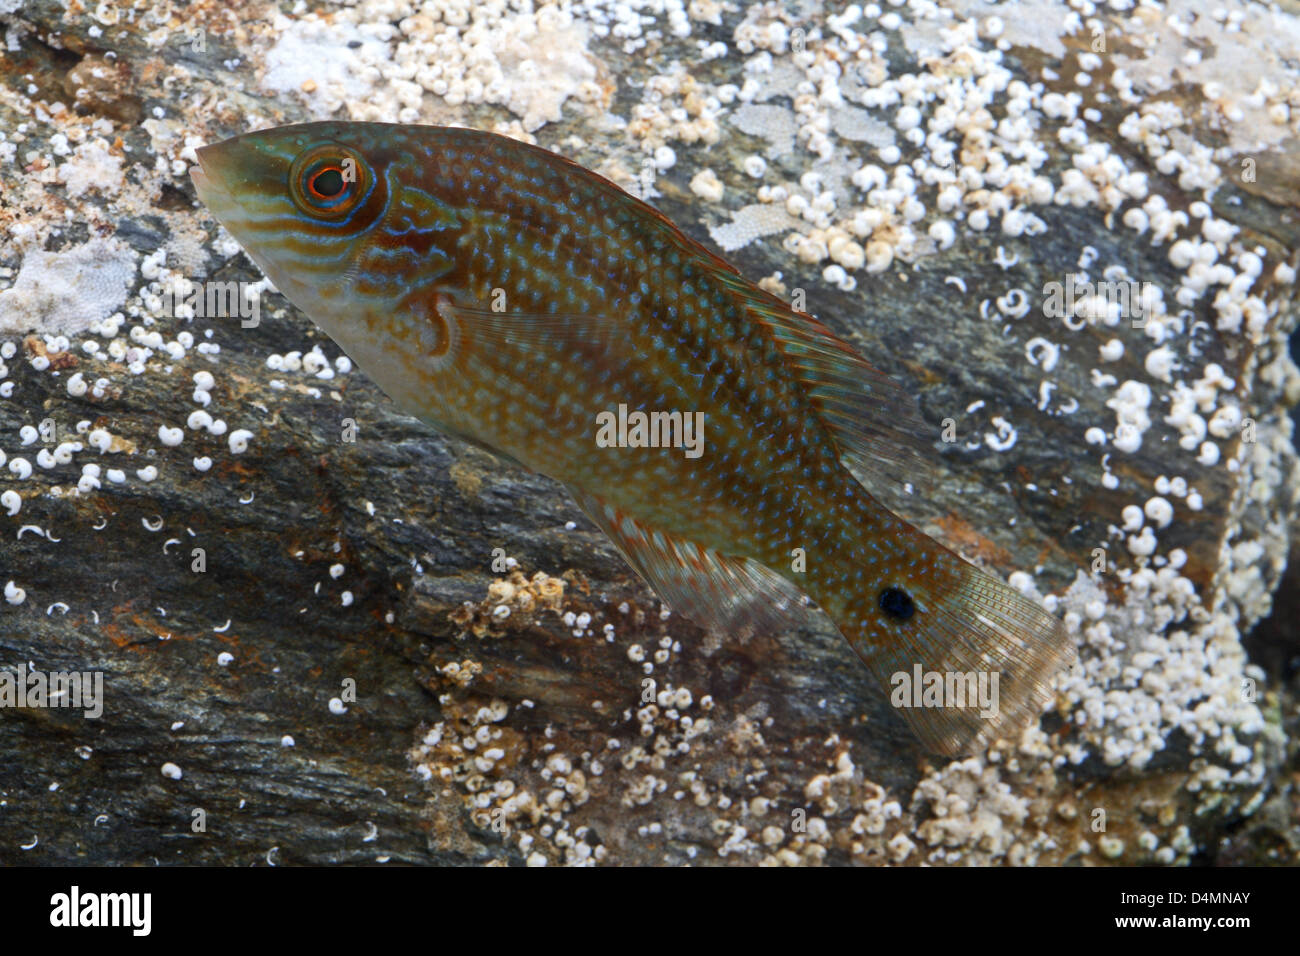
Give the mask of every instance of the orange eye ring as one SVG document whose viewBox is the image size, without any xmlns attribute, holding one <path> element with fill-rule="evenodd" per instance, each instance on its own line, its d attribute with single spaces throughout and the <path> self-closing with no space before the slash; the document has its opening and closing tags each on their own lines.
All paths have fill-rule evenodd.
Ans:
<svg viewBox="0 0 1300 956">
<path fill-rule="evenodd" d="M 326 165 L 308 175 L 306 184 L 309 195 L 314 199 L 326 202 L 336 197 L 341 190 L 346 188 L 347 183 L 344 177 L 344 168 L 340 165 Z M 328 176 L 331 181 L 325 185 L 333 188 L 322 188 L 321 181 Z M 337 174 L 337 186 L 334 182 L 335 178 L 332 174 Z"/>
<path fill-rule="evenodd" d="M 305 151 L 296 158 L 290 170 L 289 181 L 291 195 L 296 206 L 304 213 L 316 219 L 336 220 L 348 217 L 362 204 L 373 188 L 374 178 L 369 165 L 355 150 L 340 144 L 323 144 Z"/>
</svg>

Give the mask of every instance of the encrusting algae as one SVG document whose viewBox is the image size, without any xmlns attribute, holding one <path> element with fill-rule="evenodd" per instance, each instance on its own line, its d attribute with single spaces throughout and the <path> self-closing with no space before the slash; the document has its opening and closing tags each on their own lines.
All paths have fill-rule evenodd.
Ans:
<svg viewBox="0 0 1300 956">
<path fill-rule="evenodd" d="M 1050 678 L 1075 658 L 1073 644 L 1055 616 L 896 517 L 869 493 L 866 483 L 913 480 L 932 451 L 913 399 L 820 323 L 751 283 L 645 203 L 561 156 L 494 134 L 460 128 L 329 122 L 267 129 L 203 148 L 192 174 L 200 197 L 285 295 L 333 338 L 403 409 L 450 433 L 559 481 L 664 600 L 686 618 L 724 635 L 787 625 L 813 601 L 831 618 L 926 746 L 948 755 L 970 752 L 1035 720 L 1050 697 Z"/>
</svg>

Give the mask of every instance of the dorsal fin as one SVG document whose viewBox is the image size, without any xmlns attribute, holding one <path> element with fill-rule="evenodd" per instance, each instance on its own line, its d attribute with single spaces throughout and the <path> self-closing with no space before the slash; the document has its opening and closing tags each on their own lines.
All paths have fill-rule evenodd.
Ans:
<svg viewBox="0 0 1300 956">
<path fill-rule="evenodd" d="M 914 399 L 893 380 L 861 358 L 851 346 L 814 317 L 793 311 L 788 305 L 746 280 L 734 265 L 685 233 L 662 212 L 601 176 L 558 154 L 548 154 L 560 159 L 574 175 L 591 181 L 634 206 L 686 253 L 695 255 L 721 282 L 745 299 L 753 319 L 769 327 L 781 349 L 799 370 L 823 421 L 838 445 L 841 461 L 867 489 L 880 484 L 912 485 L 914 492 L 929 485 L 935 454 L 932 444 L 932 429 L 925 422 Z"/>
<path fill-rule="evenodd" d="M 770 633 L 799 626 L 812 626 L 813 606 L 793 584 L 761 564 L 749 559 L 727 556 L 650 527 L 625 514 L 590 492 L 571 487 L 567 488 L 585 514 L 611 539 L 627 561 L 673 611 L 714 634 L 745 637 L 761 632 Z"/>
<path fill-rule="evenodd" d="M 717 273 L 717 278 L 745 300 L 752 319 L 768 327 L 778 347 L 798 372 L 818 413 L 839 448 L 841 460 L 870 491 L 876 483 L 912 484 L 914 492 L 928 485 L 935 455 L 931 427 L 924 421 L 914 398 L 889 376 L 867 363 L 851 346 L 814 317 L 794 311 L 780 300 L 735 275 Z"/>
<path fill-rule="evenodd" d="M 641 227 L 649 223 L 673 240 L 687 255 L 697 255 L 703 258 L 706 265 L 726 275 L 740 277 L 736 267 L 685 233 L 662 211 L 600 174 L 583 166 L 569 157 L 542 147 L 516 140 L 510 140 L 512 147 L 541 154 L 544 164 L 557 164 L 563 167 L 568 176 L 593 185 L 598 193 L 606 194 L 601 199 L 602 206 L 606 200 L 622 204 L 627 209 L 635 210 L 635 215 L 642 220 Z M 471 131 L 497 140 L 502 137 Z"/>
<path fill-rule="evenodd" d="M 884 484 L 912 484 L 914 492 L 927 485 L 935 454 L 932 444 L 932 429 L 925 423 L 913 398 L 890 378 L 864 361 L 853 348 L 814 317 L 792 311 L 785 303 L 745 280 L 733 265 L 685 233 L 659 210 L 568 158 L 528 144 L 516 143 L 522 150 L 542 152 L 549 164 L 559 160 L 568 172 L 640 214 L 642 227 L 649 224 L 687 253 L 699 257 L 700 264 L 746 301 L 753 319 L 768 327 L 782 351 L 801 374 L 821 419 L 838 446 L 841 461 L 867 489 Z"/>
</svg>

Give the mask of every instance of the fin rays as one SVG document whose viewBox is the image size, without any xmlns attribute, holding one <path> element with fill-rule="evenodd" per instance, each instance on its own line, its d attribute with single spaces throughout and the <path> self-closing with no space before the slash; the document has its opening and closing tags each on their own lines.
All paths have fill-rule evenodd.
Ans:
<svg viewBox="0 0 1300 956">
<path fill-rule="evenodd" d="M 613 508 L 592 494 L 570 487 L 569 491 L 582 510 L 607 534 L 632 567 L 643 577 L 671 609 L 704 629 L 732 636 L 747 636 L 762 631 L 785 629 L 806 623 L 813 613 L 799 589 L 768 568 L 752 560 L 722 555 L 688 540 L 676 538 L 647 527 Z"/>
<path fill-rule="evenodd" d="M 719 275 L 720 280 L 746 299 L 752 317 L 769 329 L 779 347 L 808 387 L 808 393 L 839 449 L 842 462 L 869 491 L 874 483 L 910 483 L 917 489 L 929 484 L 934 454 L 930 431 L 913 397 L 887 375 L 869 364 L 819 320 L 790 310 L 783 302 L 731 275 Z"/>
<path fill-rule="evenodd" d="M 1016 740 L 1025 727 L 1037 720 L 1052 698 L 1051 677 L 1077 659 L 1074 644 L 1057 617 L 1010 587 L 951 554 L 952 563 L 939 586 L 921 587 L 917 615 L 901 626 L 890 628 L 886 640 L 849 637 L 852 645 L 888 696 L 898 673 L 912 675 L 917 665 L 925 674 L 997 676 L 995 704 L 991 716 L 983 716 L 976 707 L 926 706 L 899 706 L 899 713 L 923 742 L 936 752 L 952 757 L 984 749 L 995 739 Z"/>
</svg>

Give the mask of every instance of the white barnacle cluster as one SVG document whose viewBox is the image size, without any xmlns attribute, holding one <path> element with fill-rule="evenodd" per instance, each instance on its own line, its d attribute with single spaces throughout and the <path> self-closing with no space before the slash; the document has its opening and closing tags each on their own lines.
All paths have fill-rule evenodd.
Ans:
<svg viewBox="0 0 1300 956">
<path fill-rule="evenodd" d="M 10 341 L 0 342 L 0 397 L 9 398 L 13 396 L 14 383 L 7 380 L 10 370 L 6 362 L 13 359 L 17 352 L 17 345 Z M 3 464 L 3 458 L 0 457 L 0 463 Z M 4 453 L 0 452 L 0 456 Z"/>
<path fill-rule="evenodd" d="M 266 368 L 272 371 L 298 373 L 328 382 L 338 374 L 348 374 L 352 368 L 351 360 L 345 355 L 338 356 L 332 364 L 317 343 L 307 352 L 295 350 L 283 354 L 275 353 L 268 355 L 265 361 Z"/>
<path fill-rule="evenodd" d="M 1194 750 L 1213 753 L 1236 769 L 1222 783 L 1257 783 L 1263 769 L 1253 746 L 1242 742 L 1263 730 L 1263 718 L 1254 702 L 1241 694 L 1242 680 L 1249 670 L 1233 620 L 1223 607 L 1206 612 L 1191 581 L 1179 574 L 1186 556 L 1175 550 L 1162 568 L 1120 569 L 1128 597 L 1122 607 L 1113 604 L 1096 582 L 1081 576 L 1061 600 L 1067 627 L 1080 635 L 1090 653 L 1083 657 L 1083 672 L 1062 679 L 1063 692 L 1072 703 L 1074 720 L 1105 762 L 1141 768 L 1165 747 L 1168 732 L 1177 728 L 1189 736 Z M 1172 508 L 1164 498 L 1152 497 L 1142 513 L 1130 515 L 1127 525 L 1131 529 L 1145 519 L 1158 525 L 1169 518 Z M 1081 744 L 1066 748 L 1070 762 L 1085 760 L 1091 747 Z"/>
<path fill-rule="evenodd" d="M 1115 410 L 1117 421 L 1115 430 L 1114 447 L 1123 452 L 1136 452 L 1141 446 L 1143 436 L 1152 423 L 1148 411 L 1151 404 L 1151 388 L 1144 383 L 1127 379 L 1117 390 L 1115 395 L 1106 401 L 1106 405 Z"/>
<path fill-rule="evenodd" d="M 1052 201 L 1057 189 L 1039 172 L 1049 154 L 1034 138 L 1033 107 L 1040 104 L 1042 90 L 1012 79 L 997 50 L 981 45 L 975 21 L 955 21 L 952 11 L 914 2 L 908 12 L 938 28 L 937 56 L 916 72 L 891 76 L 886 56 L 903 21 L 875 4 L 853 6 L 808 30 L 799 46 L 786 55 L 790 31 L 777 8 L 754 6 L 735 32 L 736 49 L 746 55 L 746 82 L 735 95 L 742 103 L 731 120 L 747 132 L 782 136 L 791 116 L 774 105 L 755 105 L 781 93 L 793 98 L 796 143 L 826 162 L 827 173 L 806 174 L 796 183 L 764 183 L 759 201 L 779 205 L 805 224 L 788 236 L 785 247 L 809 264 L 823 263 L 826 280 L 851 290 L 856 272 L 879 272 L 955 241 L 954 221 L 980 232 L 1000 218 L 1003 233 L 1014 236 L 1040 233 L 1045 226 L 1028 206 Z M 838 158 L 836 138 L 873 144 L 875 157 L 847 168 Z M 917 224 L 938 213 L 927 228 Z M 1009 99 L 1004 111 L 995 101 Z"/>
<path fill-rule="evenodd" d="M 1189 385 L 1182 381 L 1176 383 L 1170 395 L 1170 407 L 1164 421 L 1179 431 L 1179 447 L 1197 453 L 1196 461 L 1207 467 L 1217 464 L 1220 458 L 1219 445 L 1208 436 L 1224 440 L 1240 437 L 1243 418 L 1238 402 L 1234 394 L 1235 383 L 1216 362 L 1205 366 L 1202 376 Z"/>
<path fill-rule="evenodd" d="M 450 661 L 440 669 L 449 689 L 440 698 L 445 719 L 428 731 L 410 753 L 418 775 L 445 792 L 459 792 L 477 824 L 501 833 L 527 857 L 570 865 L 588 865 L 606 858 L 606 849 L 588 838 L 585 804 L 603 792 L 630 808 L 685 801 L 698 808 L 728 810 L 733 801 L 724 788 L 698 774 L 697 740 L 711 733 L 714 701 L 659 675 L 683 649 L 671 636 L 664 635 L 633 645 L 631 651 L 614 646 L 618 628 L 626 623 L 642 630 L 655 616 L 626 603 L 601 611 L 579 610 L 566 604 L 562 580 L 538 572 L 530 579 L 517 569 L 489 584 L 487 599 L 474 609 L 472 605 L 452 618 L 483 637 L 491 626 L 519 614 L 550 610 L 571 638 L 595 639 L 600 652 L 631 663 L 639 695 L 620 715 L 632 736 L 610 736 L 602 747 L 574 753 L 565 749 L 553 727 L 527 747 L 509 724 L 510 706 L 497 700 L 485 705 L 463 693 L 481 666 L 471 660 Z M 746 852 L 752 843 L 739 837 L 726 846 L 726 852 Z M 663 823 L 653 822 L 642 826 L 645 837 L 663 833 Z M 597 714 L 609 710 L 599 698 L 590 704 Z"/>
<path fill-rule="evenodd" d="M 917 829 L 917 835 L 930 849 L 925 859 L 932 864 L 958 864 L 975 850 L 983 861 L 1004 861 L 1014 865 L 1032 865 L 1042 850 L 1051 848 L 1046 835 L 1026 836 L 1023 826 L 1029 815 L 1029 799 L 1011 788 L 1001 777 L 998 766 L 975 756 L 932 772 L 918 784 L 914 798 L 927 804 L 930 815 Z"/>
<path fill-rule="evenodd" d="M 193 373 L 194 401 L 201 406 L 180 425 L 164 421 L 156 427 L 157 448 L 148 449 L 150 456 L 181 447 L 188 431 L 223 439 L 228 429 L 225 421 L 207 411 L 217 387 L 216 368 L 220 352 L 213 328 L 191 332 L 189 318 L 162 310 L 159 296 L 182 275 L 166 266 L 172 244 L 144 257 L 137 268 L 137 255 L 117 240 L 96 239 L 55 252 L 32 251 L 38 230 L 14 228 L 16 248 L 27 248 L 16 281 L 0 293 L 0 328 L 17 332 L 34 331 L 21 344 L 31 370 L 59 381 L 57 387 L 81 410 L 95 409 L 90 417 L 65 421 L 66 412 L 42 417 L 41 429 L 29 425 L 19 430 L 18 443 L 27 453 L 13 457 L 0 447 L 0 464 L 18 484 L 0 496 L 0 507 L 7 518 L 17 517 L 26 499 L 41 495 L 109 495 L 133 478 L 143 483 L 154 482 L 170 460 L 165 454 L 132 470 L 119 464 L 141 452 L 138 441 L 93 422 L 121 396 L 123 376 L 155 376 L 167 383 L 178 364 L 200 357 L 211 366 Z M 0 340 L 0 398 L 15 397 L 8 364 L 21 355 L 18 343 Z M 46 474 L 70 464 L 80 469 L 67 488 Z M 252 433 L 238 428 L 229 436 L 232 454 L 245 450 Z M 212 454 L 188 454 L 189 465 L 201 473 L 215 465 Z M 193 262 L 180 253 L 178 266 L 192 267 Z M 140 277 L 146 280 L 136 293 L 130 293 Z M 57 155 L 61 145 L 57 137 L 50 144 Z M 22 589 L 16 590 L 13 603 L 20 603 Z M 350 367 L 334 363 L 339 372 Z M 60 539 L 47 533 L 52 544 Z"/>
<path fill-rule="evenodd" d="M 1047 597 L 1048 607 L 1063 609 L 1066 627 L 1080 638 L 1082 669 L 1061 679 L 1062 692 L 1084 740 L 1066 746 L 1064 757 L 1075 764 L 1096 753 L 1104 762 L 1142 768 L 1166 745 L 1170 733 L 1181 730 L 1199 755 L 1188 790 L 1208 801 L 1239 800 L 1237 795 L 1260 783 L 1264 770 L 1259 746 L 1266 726 L 1253 694 L 1243 693 L 1243 685 L 1264 679 L 1262 672 L 1248 663 L 1239 639 L 1243 628 L 1269 611 L 1270 579 L 1275 579 L 1284 545 L 1271 538 L 1245 535 L 1233 509 L 1213 591 L 1205 598 L 1183 573 L 1189 558 L 1181 548 L 1160 549 L 1160 537 L 1177 522 L 1180 507 L 1194 513 L 1204 507 L 1201 495 L 1188 477 L 1160 475 L 1145 498 L 1123 507 L 1120 522 L 1109 529 L 1132 556 L 1133 567 L 1106 564 L 1125 586 L 1123 606 L 1115 604 L 1097 582 L 1081 575 L 1063 597 Z M 1233 382 L 1212 362 L 1191 383 L 1175 382 L 1165 421 L 1179 431 L 1181 448 L 1197 452 L 1193 463 L 1212 468 L 1218 461 L 1218 447 L 1206 434 L 1227 440 L 1238 437 L 1243 424 Z M 1243 441 L 1228 467 L 1243 471 L 1244 507 L 1263 507 L 1283 477 L 1276 471 L 1283 449 L 1271 429 L 1254 441 Z M 1149 426 L 1149 396 L 1144 386 L 1129 380 L 1111 403 L 1122 423 L 1138 431 Z M 1170 862 L 1191 848 L 1186 836 L 1175 835 L 1166 847 L 1147 839 L 1138 845 L 1158 861 Z M 1121 843 L 1091 845 L 1084 841 L 1080 852 L 1125 853 Z M 1105 434 L 1090 428 L 1087 441 L 1105 443 Z"/>
<path fill-rule="evenodd" d="M 1084 102 L 1117 100 L 1135 105 L 1122 127 L 1126 136 L 1159 153 L 1156 169 L 1187 190 L 1212 189 L 1218 181 L 1210 151 L 1191 142 L 1180 128 L 1188 121 L 1174 104 L 1144 101 L 1121 70 L 1111 79 L 1112 92 L 1101 92 L 1091 74 L 1102 66 L 1096 53 L 1081 54 L 1075 90 L 1057 91 L 1040 82 L 1013 81 L 1001 62 L 1003 22 L 959 21 L 952 11 L 918 2 L 907 5 L 912 24 L 874 4 L 852 7 L 807 32 L 799 49 L 790 49 L 790 30 L 779 10 L 755 6 L 735 31 L 736 49 L 746 56 L 746 82 L 734 96 L 742 102 L 729 119 L 743 130 L 785 142 L 791 113 L 759 103 L 783 92 L 794 100 L 795 140 L 810 153 L 827 160 L 846 111 L 892 116 L 889 139 L 878 142 L 876 159 L 838 172 L 802 176 L 798 183 L 764 183 L 758 198 L 805 222 L 787 237 L 786 248 L 809 264 L 826 263 L 824 278 L 846 289 L 854 287 L 854 272 L 883 270 L 931 250 L 951 248 L 956 238 L 954 222 L 982 232 L 997 218 L 1008 236 L 1034 235 L 1046 227 L 1031 207 L 1055 203 L 1119 211 L 1124 223 L 1160 243 L 1174 238 L 1189 222 L 1186 212 L 1169 209 L 1163 197 L 1151 194 L 1147 172 L 1136 170 L 1104 140 L 1089 134 L 1102 115 Z M 884 57 L 899 30 L 910 51 L 921 55 L 924 69 L 892 77 Z M 1042 171 L 1049 151 L 1064 145 L 1073 165 L 1056 180 Z M 1091 320 L 1119 321 L 1112 304 L 1093 311 L 1085 301 L 1080 312 Z M 1203 226 L 1217 243 L 1232 238 L 1226 224 L 1209 216 Z M 1220 305 L 1229 322 L 1243 296 L 1240 280 Z M 1068 10 L 1055 25 L 1056 33 L 1079 29 L 1079 16 Z M 1246 307 L 1257 328 L 1267 313 L 1256 300 Z M 765 233 L 749 228 L 731 238 L 729 248 Z M 939 213 L 919 237 L 912 224 Z M 1207 280 L 1194 266 L 1190 289 Z M 1158 376 L 1167 371 L 1159 353 L 1153 361 Z M 898 142 L 903 140 L 913 155 L 905 160 Z M 1184 145 L 1181 152 L 1168 149 L 1171 138 Z M 853 185 L 866 201 L 855 204 Z M 1030 29 L 1054 29 L 1049 22 Z M 1044 70 L 1045 81 L 1060 78 Z"/>
<path fill-rule="evenodd" d="M 601 760 L 588 751 L 573 759 L 552 743 L 544 743 L 538 756 L 527 764 L 529 784 L 518 783 L 520 737 L 506 724 L 512 707 L 500 698 L 476 703 L 443 695 L 445 719 L 428 728 L 409 754 L 418 776 L 436 786 L 460 788 L 477 827 L 496 830 L 516 845 L 533 866 L 559 861 L 569 865 L 592 865 L 606 858 L 605 846 L 588 839 L 590 827 L 574 821 L 573 815 L 592 798 L 591 786 L 605 772 Z"/>
<path fill-rule="evenodd" d="M 115 195 L 120 191 L 122 180 L 122 155 L 120 150 L 114 151 L 107 140 L 100 136 L 81 143 L 65 153 L 69 158 L 54 169 L 55 181 L 65 185 L 67 196 L 75 199 L 94 189 L 105 195 Z M 51 140 L 56 155 L 60 153 L 58 141 L 63 134 L 56 134 Z"/>
<path fill-rule="evenodd" d="M 520 8 L 503 0 L 426 0 L 364 0 L 321 17 L 314 13 L 298 16 L 278 15 L 268 35 L 274 40 L 266 55 L 265 88 L 302 97 L 318 116 L 329 116 L 345 106 L 353 119 L 420 122 L 426 95 L 440 97 L 447 106 L 499 104 L 516 115 L 515 133 L 525 136 L 547 123 L 561 121 L 563 104 L 572 97 L 584 102 L 602 102 L 609 95 L 599 82 L 596 63 L 588 51 L 588 37 L 623 37 L 633 50 L 646 41 L 641 18 L 628 9 L 616 22 L 610 15 L 617 7 L 580 19 L 567 7 Z M 684 25 L 685 17 L 678 7 L 678 24 Z"/>
<path fill-rule="evenodd" d="M 34 371 L 62 378 L 67 397 L 83 404 L 110 408 L 122 391 L 121 375 L 171 377 L 176 365 L 200 360 L 209 366 L 191 373 L 195 410 L 182 423 L 162 422 L 155 431 L 159 450 L 179 449 L 189 433 L 219 440 L 233 454 L 245 453 L 255 433 L 248 429 L 232 429 L 214 411 L 214 400 L 224 393 L 217 376 L 221 349 L 214 328 L 192 329 L 196 317 L 183 295 L 196 287 L 188 276 L 205 255 L 187 237 L 181 236 L 142 258 L 137 269 L 144 283 L 134 295 L 127 292 L 137 283 L 136 255 L 120 242 L 98 239 L 54 253 L 27 251 L 17 280 L 0 294 L 0 326 L 23 332 L 34 325 L 38 337 L 25 340 L 28 361 Z M 105 457 L 139 453 L 136 442 L 85 419 L 75 424 L 75 438 L 40 444 L 26 456 L 11 458 L 0 448 L 0 463 L 20 482 L 89 454 L 97 460 L 81 461 L 74 494 L 103 494 L 125 484 L 132 469 L 110 466 Z M 271 364 L 325 381 L 352 370 L 346 355 L 331 360 L 315 345 L 309 351 L 271 359 Z M 0 341 L 0 398 L 14 397 L 8 364 L 20 353 L 18 344 Z M 202 448 L 186 457 L 191 468 L 207 472 L 216 464 L 214 452 L 201 440 Z M 156 480 L 169 459 L 165 457 L 133 470 L 134 477 L 145 484 Z M 240 295 L 255 298 L 271 285 L 266 280 L 241 286 Z M 20 247 L 36 241 L 36 229 L 14 229 Z M 39 435 L 30 427 L 19 435 L 24 446 L 35 446 Z M 5 507 L 15 515 L 23 497 L 15 490 Z M 53 421 L 55 431 L 62 436 L 71 424 Z M 55 485 L 52 494 L 64 493 Z"/>
<path fill-rule="evenodd" d="M 827 769 L 808 778 L 802 786 L 802 805 L 785 809 L 775 797 L 757 797 L 748 802 L 748 811 L 762 827 L 759 834 L 766 855 L 759 861 L 763 865 L 805 865 L 823 863 L 831 846 L 845 847 L 858 859 L 884 858 L 895 863 L 905 863 L 917 846 L 907 835 L 903 806 L 882 787 L 866 779 L 837 735 L 833 734 L 825 741 Z"/>
</svg>

